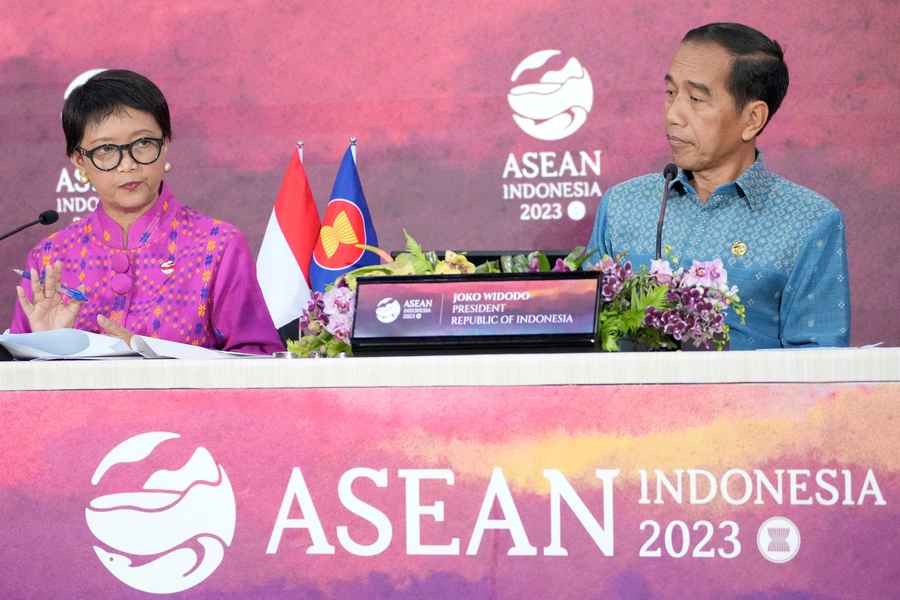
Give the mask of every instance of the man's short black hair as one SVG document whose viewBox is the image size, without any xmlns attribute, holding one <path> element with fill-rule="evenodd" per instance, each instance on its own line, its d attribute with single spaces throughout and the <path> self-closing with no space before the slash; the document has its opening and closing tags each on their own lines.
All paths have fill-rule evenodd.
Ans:
<svg viewBox="0 0 900 600">
<path fill-rule="evenodd" d="M 786 95 L 789 83 L 788 68 L 784 61 L 783 50 L 779 44 L 753 28 L 737 23 L 713 23 L 693 29 L 686 34 L 681 42 L 706 43 L 718 44 L 734 56 L 726 88 L 735 101 L 738 111 L 742 110 L 749 101 L 761 100 L 766 103 L 769 109 L 769 121 L 776 112 Z M 760 132 L 768 125 L 768 119 Z"/>
<path fill-rule="evenodd" d="M 123 108 L 129 108 L 141 111 L 153 116 L 161 130 L 163 139 L 171 139 L 171 127 L 169 109 L 164 96 L 157 86 L 143 75 L 127 70 L 106 70 L 95 75 L 82 85 L 71 92 L 64 105 L 62 113 L 62 122 L 66 140 L 66 152 L 68 156 L 73 154 L 83 138 L 86 127 L 100 122 Z"/>
</svg>

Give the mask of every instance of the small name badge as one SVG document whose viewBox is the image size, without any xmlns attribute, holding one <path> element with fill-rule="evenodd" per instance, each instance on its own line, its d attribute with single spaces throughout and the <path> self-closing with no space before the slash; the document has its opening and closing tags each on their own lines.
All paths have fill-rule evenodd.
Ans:
<svg viewBox="0 0 900 600">
<path fill-rule="evenodd" d="M 594 350 L 597 345 L 597 317 L 600 305 L 600 272 L 579 272 L 561 273 L 492 274 L 427 276 L 361 277 L 357 279 L 356 308 L 351 344 L 355 355 L 378 354 L 419 354 L 481 352 L 536 352 Z"/>
</svg>

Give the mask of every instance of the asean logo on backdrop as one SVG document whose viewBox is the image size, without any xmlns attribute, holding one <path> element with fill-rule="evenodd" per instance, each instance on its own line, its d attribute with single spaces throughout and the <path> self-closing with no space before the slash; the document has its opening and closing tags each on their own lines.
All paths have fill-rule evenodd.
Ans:
<svg viewBox="0 0 900 600">
<path fill-rule="evenodd" d="M 798 553 L 801 539 L 798 527 L 790 520 L 784 517 L 774 517 L 769 519 L 760 526 L 757 536 L 757 543 L 760 553 L 769 561 L 775 563 L 784 563 L 793 559 Z"/>
<path fill-rule="evenodd" d="M 545 71 L 541 76 L 539 82 L 521 85 L 512 88 L 508 95 L 508 102 L 514 112 L 513 119 L 524 132 L 535 138 L 546 141 L 560 140 L 573 134 L 584 124 L 593 104 L 593 86 L 589 75 L 576 57 L 570 57 L 562 69 Z M 519 63 L 511 77 L 514 84 L 525 71 L 542 68 L 553 56 L 561 54 L 560 50 L 542 50 L 532 54 Z"/>
<path fill-rule="evenodd" d="M 172 470 L 160 469 L 151 474 L 140 490 L 128 489 L 94 498 L 85 512 L 88 528 L 104 548 L 95 545 L 94 550 L 104 566 L 120 581 L 137 590 L 157 594 L 170 594 L 188 589 L 202 582 L 213 573 L 223 560 L 225 547 L 231 545 L 235 527 L 236 515 L 234 493 L 224 470 L 203 446 L 196 448 L 187 463 Z M 161 443 L 181 437 L 176 433 L 150 432 L 132 437 L 121 443 L 105 456 L 92 477 L 92 484 L 97 485 L 112 467 L 145 461 Z M 138 470 L 139 464 L 127 468 Z"/>
<path fill-rule="evenodd" d="M 566 216 L 575 221 L 583 219 L 589 213 L 585 201 L 599 200 L 603 193 L 598 180 L 601 173 L 600 150 L 574 147 L 563 147 L 559 144 L 536 144 L 533 148 L 508 154 L 502 172 L 502 200 L 519 202 L 519 220 L 537 222 L 558 220 Z M 507 94 L 507 101 L 513 112 L 513 119 L 520 129 L 532 138 L 544 142 L 555 142 L 568 138 L 581 129 L 593 107 L 594 95 L 591 77 L 579 60 L 573 56 L 566 58 L 560 50 L 548 49 L 531 53 L 513 69 L 511 81 L 514 85 Z"/>
</svg>

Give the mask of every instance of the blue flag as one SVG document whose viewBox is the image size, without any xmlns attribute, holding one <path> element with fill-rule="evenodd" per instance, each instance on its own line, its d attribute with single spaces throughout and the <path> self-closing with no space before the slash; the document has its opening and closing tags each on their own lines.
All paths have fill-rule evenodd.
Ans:
<svg viewBox="0 0 900 600">
<path fill-rule="evenodd" d="M 374 253 L 357 248 L 357 244 L 377 246 L 378 242 L 354 160 L 351 146 L 346 152 L 341 163 L 330 199 L 325 212 L 310 266 L 310 274 L 311 284 L 314 291 L 324 292 L 326 285 L 333 283 L 341 275 L 357 268 L 380 263 L 380 257 Z"/>
</svg>

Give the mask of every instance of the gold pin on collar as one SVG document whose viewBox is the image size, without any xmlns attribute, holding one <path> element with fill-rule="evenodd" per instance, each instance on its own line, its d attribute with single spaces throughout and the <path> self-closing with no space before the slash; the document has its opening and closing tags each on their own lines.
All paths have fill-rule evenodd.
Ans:
<svg viewBox="0 0 900 600">
<path fill-rule="evenodd" d="M 747 246 L 742 242 L 738 241 L 733 243 L 732 248 L 732 252 L 734 255 L 739 257 L 745 255 L 747 251 Z"/>
</svg>

